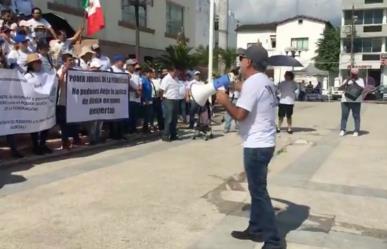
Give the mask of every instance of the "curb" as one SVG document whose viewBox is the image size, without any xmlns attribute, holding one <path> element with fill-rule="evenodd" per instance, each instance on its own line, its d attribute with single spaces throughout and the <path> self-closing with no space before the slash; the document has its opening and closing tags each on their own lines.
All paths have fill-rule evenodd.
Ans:
<svg viewBox="0 0 387 249">
<path fill-rule="evenodd" d="M 89 152 L 98 151 L 103 151 L 108 149 L 112 149 L 116 147 L 129 146 L 133 146 L 143 144 L 149 142 L 158 140 L 160 138 L 160 134 L 159 132 L 147 135 L 141 135 L 132 137 L 128 136 L 128 140 L 118 140 L 120 141 L 111 140 L 104 143 L 99 144 L 92 146 L 88 145 L 80 147 L 75 148 L 71 150 L 63 150 L 55 151 L 51 154 L 48 154 L 40 156 L 36 155 L 30 156 L 20 159 L 15 159 L 7 161 L 0 162 L 0 169 L 8 168 L 14 166 L 19 166 L 29 164 L 43 163 L 52 159 L 61 160 L 74 155 L 78 155 Z"/>
</svg>

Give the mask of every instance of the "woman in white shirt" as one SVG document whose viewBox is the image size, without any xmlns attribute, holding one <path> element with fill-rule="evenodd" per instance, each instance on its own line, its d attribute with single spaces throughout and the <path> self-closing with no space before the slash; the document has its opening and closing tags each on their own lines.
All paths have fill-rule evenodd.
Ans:
<svg viewBox="0 0 387 249">
<path fill-rule="evenodd" d="M 45 130 L 40 132 L 31 133 L 31 136 L 33 144 L 33 153 L 37 155 L 42 155 L 48 153 L 52 153 L 52 150 L 48 147 L 46 143 L 49 132 L 49 130 Z M 28 55 L 27 60 L 27 71 L 25 75 L 25 77 L 27 81 L 32 78 L 36 77 L 40 77 L 38 76 L 43 73 L 42 62 L 40 57 L 38 53 L 33 53 Z"/>
</svg>

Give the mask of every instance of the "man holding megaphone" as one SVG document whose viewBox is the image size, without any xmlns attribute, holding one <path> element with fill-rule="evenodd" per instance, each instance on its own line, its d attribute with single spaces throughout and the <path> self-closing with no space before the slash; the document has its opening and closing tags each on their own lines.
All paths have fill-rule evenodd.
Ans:
<svg viewBox="0 0 387 249">
<path fill-rule="evenodd" d="M 240 50 L 240 69 L 242 76 L 245 80 L 243 84 L 239 98 L 236 105 L 232 104 L 227 94 L 223 91 L 217 91 L 217 102 L 225 107 L 230 116 L 240 122 L 240 133 L 243 140 L 244 150 L 244 163 L 251 199 L 251 209 L 249 225 L 245 231 L 235 231 L 231 233 L 234 238 L 244 240 L 250 240 L 258 242 L 264 242 L 263 249 L 280 249 L 284 248 L 275 222 L 275 214 L 267 188 L 267 182 L 268 166 L 274 153 L 276 136 L 275 111 L 277 105 L 277 101 L 274 84 L 267 76 L 265 72 L 268 65 L 268 52 L 261 46 L 252 46 L 245 50 Z"/>
</svg>

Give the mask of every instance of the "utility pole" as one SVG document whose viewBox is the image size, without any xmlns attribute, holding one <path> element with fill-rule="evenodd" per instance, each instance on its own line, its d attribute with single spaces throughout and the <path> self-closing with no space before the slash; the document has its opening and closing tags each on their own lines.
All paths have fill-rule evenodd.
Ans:
<svg viewBox="0 0 387 249">
<path fill-rule="evenodd" d="M 350 37 L 351 36 L 351 68 L 353 68 L 355 64 L 354 55 L 354 45 L 355 31 L 356 33 L 355 26 L 355 8 L 353 4 L 352 8 L 351 29 Z"/>
<path fill-rule="evenodd" d="M 139 10 L 140 0 L 136 0 L 135 6 L 135 10 L 136 28 L 136 58 L 139 63 L 140 60 L 140 33 L 139 26 L 140 28 L 139 19 Z"/>
</svg>

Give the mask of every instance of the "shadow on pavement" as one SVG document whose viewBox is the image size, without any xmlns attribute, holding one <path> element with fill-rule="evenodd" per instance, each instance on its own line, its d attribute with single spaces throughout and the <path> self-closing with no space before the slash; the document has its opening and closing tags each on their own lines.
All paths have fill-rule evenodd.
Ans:
<svg viewBox="0 0 387 249">
<path fill-rule="evenodd" d="M 282 209 L 276 209 L 277 222 L 280 230 L 281 237 L 286 238 L 289 232 L 296 230 L 301 227 L 304 222 L 309 218 L 310 212 L 310 207 L 302 205 L 297 204 L 292 202 L 280 199 L 273 198 L 271 199 L 275 201 L 286 205 L 286 209 L 280 210 Z"/>
<path fill-rule="evenodd" d="M 292 132 L 297 133 L 308 132 L 312 132 L 316 131 L 316 129 L 303 127 L 295 127 L 291 129 L 294 131 Z"/>
<path fill-rule="evenodd" d="M 19 183 L 27 181 L 28 180 L 24 177 L 19 175 L 14 175 L 13 173 L 15 172 L 27 170 L 33 167 L 32 165 L 23 165 L 25 166 L 20 166 L 11 168 L 1 169 L 0 172 L 0 189 L 1 189 L 6 185 Z"/>
</svg>

